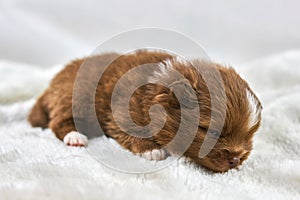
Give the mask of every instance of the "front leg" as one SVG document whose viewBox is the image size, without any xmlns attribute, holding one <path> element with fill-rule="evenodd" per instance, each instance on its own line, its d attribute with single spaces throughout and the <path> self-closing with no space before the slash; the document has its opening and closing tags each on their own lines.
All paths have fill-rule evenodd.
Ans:
<svg viewBox="0 0 300 200">
<path fill-rule="evenodd" d="M 165 160 L 168 156 L 168 154 L 166 150 L 162 149 L 152 149 L 154 150 L 150 150 L 143 153 L 139 153 L 136 155 L 140 155 L 139 156 L 148 160 Z"/>
<path fill-rule="evenodd" d="M 168 157 L 168 153 L 167 152 L 162 146 L 157 143 L 153 137 L 147 138 L 142 138 L 134 136 L 132 136 L 124 132 L 119 129 L 115 130 L 116 129 L 109 129 L 111 130 L 106 130 L 109 136 L 116 140 L 122 147 L 132 152 L 132 153 L 148 160 L 163 160 L 167 158 Z"/>
</svg>

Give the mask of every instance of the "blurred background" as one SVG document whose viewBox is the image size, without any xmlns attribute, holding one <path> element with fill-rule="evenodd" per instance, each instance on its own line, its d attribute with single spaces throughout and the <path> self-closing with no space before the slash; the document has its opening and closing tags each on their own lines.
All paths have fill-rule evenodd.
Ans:
<svg viewBox="0 0 300 200">
<path fill-rule="evenodd" d="M 292 0 L 247 0 L 243 1 L 235 0 L 222 1 L 218 0 L 211 0 L 207 1 L 195 0 L 176 1 L 172 0 L 153 0 L 149 1 L 133 0 L 120 1 L 112 0 L 108 1 L 90 0 L 53 0 L 49 1 L 37 0 L 0 0 L 0 59 L 5 60 L 24 63 L 41 67 L 47 67 L 68 62 L 69 60 L 87 55 L 103 42 L 116 34 L 136 28 L 149 27 L 154 27 L 170 29 L 180 32 L 190 37 L 200 44 L 204 46 L 211 58 L 217 61 L 238 65 L 273 54 L 300 48 L 300 14 L 299 9 L 300 1 Z"/>
</svg>

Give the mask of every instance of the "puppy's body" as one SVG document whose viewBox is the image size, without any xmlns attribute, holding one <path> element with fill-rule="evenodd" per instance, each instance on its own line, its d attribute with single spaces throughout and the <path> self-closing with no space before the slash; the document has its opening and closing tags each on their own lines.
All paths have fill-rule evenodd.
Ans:
<svg viewBox="0 0 300 200">
<path fill-rule="evenodd" d="M 89 79 L 82 79 L 76 89 L 79 96 L 72 101 L 74 84 L 80 67 L 84 60 L 76 60 L 65 67 L 53 80 L 50 86 L 38 100 L 29 116 L 29 120 L 33 126 L 47 127 L 51 128 L 58 138 L 70 145 L 77 146 L 84 146 L 87 142 L 85 137 L 75 132 L 77 131 L 88 135 L 95 134 L 96 123 L 92 121 L 92 112 L 91 105 L 95 100 L 95 109 L 97 118 L 105 134 L 113 138 L 123 147 L 137 154 L 144 153 L 143 157 L 150 159 L 164 159 L 166 154 L 163 150 L 172 140 L 176 134 L 179 127 L 182 109 L 193 109 L 193 103 L 185 105 L 180 105 L 181 99 L 186 103 L 198 101 L 200 110 L 200 115 L 198 132 L 184 155 L 197 163 L 214 171 L 226 171 L 239 165 L 247 158 L 252 147 L 252 138 L 260 124 L 260 103 L 246 82 L 240 78 L 233 69 L 224 67 L 210 62 L 196 61 L 192 63 L 202 72 L 202 77 L 189 62 L 182 61 L 170 54 L 155 52 L 140 51 L 132 54 L 121 56 L 111 63 L 110 62 L 118 54 L 105 54 L 89 58 L 83 63 L 89 67 L 83 72 Z M 156 104 L 162 105 L 165 110 L 166 123 L 158 133 L 148 138 L 135 137 L 126 133 L 117 125 L 112 114 L 111 101 L 113 91 L 117 83 L 126 73 L 135 68 L 153 62 L 157 67 L 155 71 L 151 72 L 147 78 L 149 83 L 136 89 L 130 99 L 129 107 L 120 108 L 117 112 L 120 120 L 124 122 L 128 120 L 124 114 L 128 108 L 133 121 L 140 126 L 145 126 L 151 122 L 158 123 L 162 120 L 158 117 L 149 117 L 149 109 Z M 216 125 L 222 121 L 221 116 L 212 116 L 211 95 L 214 95 L 219 101 L 216 109 L 226 108 L 225 123 L 219 139 L 211 152 L 205 158 L 199 158 L 198 154 L 206 133 L 210 137 L 208 128 L 211 123 Z M 218 91 L 222 89 L 219 80 L 211 81 L 217 89 L 211 94 L 203 78 L 204 75 L 213 80 L 215 77 L 212 71 L 213 66 L 219 71 L 224 84 L 226 98 L 219 98 Z M 193 100 L 183 80 L 174 78 L 174 70 L 179 72 L 190 82 L 198 98 Z M 81 130 L 76 130 L 72 110 L 73 105 L 80 105 L 79 112 L 83 114 L 77 117 L 76 121 L 82 122 Z M 93 96 L 91 80 L 97 80 L 99 68 L 103 68 L 109 64 L 97 85 L 95 96 Z M 181 91 L 182 96 L 176 97 L 171 89 L 155 83 L 164 82 L 171 86 L 175 83 Z M 176 154 L 176 147 L 168 150 Z M 122 101 L 122 96 L 115 100 Z M 130 79 L 134 80 L 138 78 L 134 76 Z"/>
</svg>

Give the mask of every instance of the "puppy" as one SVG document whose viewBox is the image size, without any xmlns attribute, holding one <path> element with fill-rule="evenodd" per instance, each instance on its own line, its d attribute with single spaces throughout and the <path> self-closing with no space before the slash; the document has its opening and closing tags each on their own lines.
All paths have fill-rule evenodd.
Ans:
<svg viewBox="0 0 300 200">
<path fill-rule="evenodd" d="M 208 61 L 195 60 L 190 62 L 182 60 L 173 55 L 161 52 L 139 51 L 131 54 L 123 55 L 113 54 L 104 54 L 74 61 L 67 65 L 52 81 L 49 87 L 37 101 L 28 118 L 33 127 L 50 128 L 60 140 L 71 146 L 86 146 L 88 142 L 86 135 L 93 137 L 101 134 L 96 126 L 100 124 L 104 134 L 114 139 L 124 148 L 149 160 L 163 160 L 170 153 L 181 153 L 194 162 L 215 172 L 223 172 L 241 165 L 248 157 L 252 148 L 252 139 L 261 122 L 261 103 L 249 86 L 232 68 L 227 68 L 215 63 Z M 113 116 L 112 103 L 113 91 L 120 79 L 135 68 L 150 63 L 153 67 L 146 70 L 144 79 L 147 83 L 137 88 L 130 97 L 129 102 L 125 107 L 119 106 Z M 190 137 L 188 129 L 181 134 L 181 138 L 174 144 L 168 146 L 174 139 L 180 127 L 181 116 L 192 111 L 199 107 L 199 118 L 189 122 L 191 127 L 196 124 L 196 133 L 186 148 L 181 148 Z M 159 124 L 164 121 L 163 127 L 154 134 L 142 137 L 144 133 L 128 134 L 128 132 L 141 130 L 126 126 L 128 122 L 128 111 L 134 123 L 141 127 L 145 127 L 149 124 Z M 201 146 L 206 139 L 216 139 L 216 143 L 204 157 L 199 156 Z M 76 98 L 74 98 L 74 88 L 82 63 L 87 67 L 80 73 L 84 76 L 76 86 Z M 128 78 L 127 84 L 120 85 L 124 90 L 140 77 L 134 74 Z M 163 111 L 149 115 L 152 106 L 158 104 L 164 107 Z M 221 77 L 221 81 L 217 79 L 213 69 L 217 70 Z M 205 79 L 209 81 L 214 91 L 210 91 Z M 217 104 L 213 109 L 212 98 L 217 99 Z M 125 100 L 122 96 L 115 98 L 116 102 Z M 213 129 L 221 124 L 222 129 L 218 131 Z M 176 95 L 172 89 L 173 86 L 179 90 Z M 79 114 L 74 117 L 73 112 L 75 108 Z M 99 69 L 104 71 L 100 79 L 99 75 Z M 222 109 L 226 111 L 223 115 L 218 113 Z M 93 112 L 95 112 L 97 121 L 93 120 Z M 176 76 L 175 71 L 180 73 L 182 77 Z M 79 122 L 80 126 L 75 126 L 75 121 Z M 119 123 L 114 119 L 117 114 Z M 221 97 L 222 89 L 225 96 Z M 94 89 L 92 85 L 97 85 Z"/>
</svg>

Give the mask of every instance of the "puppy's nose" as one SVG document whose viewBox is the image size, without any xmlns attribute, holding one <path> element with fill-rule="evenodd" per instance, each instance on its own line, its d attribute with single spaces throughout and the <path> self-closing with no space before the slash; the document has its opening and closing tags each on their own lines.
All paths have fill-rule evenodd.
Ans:
<svg viewBox="0 0 300 200">
<path fill-rule="evenodd" d="M 240 158 L 236 157 L 230 157 L 232 158 L 228 158 L 229 167 L 232 168 L 236 168 L 234 167 L 238 166 L 239 162 L 240 162 Z"/>
</svg>

